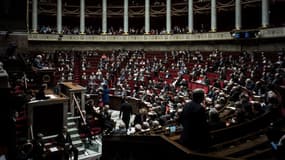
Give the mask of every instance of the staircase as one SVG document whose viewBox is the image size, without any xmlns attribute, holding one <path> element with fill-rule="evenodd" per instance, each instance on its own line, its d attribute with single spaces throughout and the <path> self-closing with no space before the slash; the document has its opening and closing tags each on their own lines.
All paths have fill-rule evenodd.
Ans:
<svg viewBox="0 0 285 160">
<path fill-rule="evenodd" d="M 81 160 L 93 160 L 98 159 L 100 158 L 102 153 L 101 150 L 101 145 L 102 147 L 100 140 L 97 139 L 92 141 L 93 144 L 89 146 L 90 145 L 85 144 L 80 137 L 78 128 L 77 127 L 77 120 L 81 117 L 79 116 L 72 116 L 72 113 L 69 112 L 67 115 L 67 126 L 68 130 L 67 130 L 70 135 L 72 140 L 72 144 L 78 149 L 78 159 Z"/>
</svg>

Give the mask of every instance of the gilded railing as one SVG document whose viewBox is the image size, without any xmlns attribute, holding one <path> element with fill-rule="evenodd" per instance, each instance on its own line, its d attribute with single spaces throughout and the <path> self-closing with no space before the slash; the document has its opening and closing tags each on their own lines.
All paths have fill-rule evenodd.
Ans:
<svg viewBox="0 0 285 160">
<path fill-rule="evenodd" d="M 55 41 L 76 42 L 173 42 L 196 41 L 202 41 L 233 40 L 235 39 L 232 35 L 233 32 L 216 32 L 214 33 L 210 32 L 209 33 L 205 33 L 183 34 L 179 34 L 157 35 L 69 35 L 47 34 L 28 34 L 28 41 Z M 256 37 L 250 37 L 253 38 L 274 38 L 285 37 L 285 27 L 280 27 L 278 28 L 256 29 L 257 35 Z M 239 31 L 241 32 L 247 32 L 246 31 Z"/>
</svg>

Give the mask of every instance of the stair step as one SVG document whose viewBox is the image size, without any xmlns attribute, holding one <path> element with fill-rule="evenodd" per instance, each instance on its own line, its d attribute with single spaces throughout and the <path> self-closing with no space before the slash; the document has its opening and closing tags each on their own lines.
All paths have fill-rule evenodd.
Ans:
<svg viewBox="0 0 285 160">
<path fill-rule="evenodd" d="M 76 126 L 76 123 L 74 122 L 68 122 L 67 124 L 68 128 L 71 128 Z"/>
<path fill-rule="evenodd" d="M 67 121 L 70 122 L 71 122 L 80 118 L 80 116 L 75 116 L 73 117 L 67 117 Z"/>
<path fill-rule="evenodd" d="M 78 155 L 80 155 L 84 154 L 85 150 L 85 148 L 83 147 L 77 147 L 78 151 Z"/>
<path fill-rule="evenodd" d="M 73 128 L 69 128 L 67 131 L 71 134 L 77 134 L 78 133 L 78 129 L 74 127 Z"/>
<path fill-rule="evenodd" d="M 72 134 L 70 135 L 72 140 L 80 140 L 80 135 L 76 133 L 77 134 Z"/>
<path fill-rule="evenodd" d="M 84 154 L 79 155 L 78 159 L 81 160 L 87 160 L 91 159 L 94 160 L 99 160 L 102 154 L 103 153 L 94 152 L 90 152 L 90 150 L 88 150 L 84 152 Z"/>
<path fill-rule="evenodd" d="M 79 144 L 83 144 L 82 140 L 74 140 L 76 141 L 72 141 L 73 145 Z"/>
<path fill-rule="evenodd" d="M 82 140 L 74 140 L 76 141 L 72 141 L 72 143 L 75 147 L 79 148 L 77 147 L 82 147 L 83 145 L 83 144 Z"/>
</svg>

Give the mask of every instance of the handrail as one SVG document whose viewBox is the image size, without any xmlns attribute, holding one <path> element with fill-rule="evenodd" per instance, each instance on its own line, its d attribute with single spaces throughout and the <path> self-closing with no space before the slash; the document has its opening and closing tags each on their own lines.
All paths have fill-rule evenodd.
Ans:
<svg viewBox="0 0 285 160">
<path fill-rule="evenodd" d="M 189 34 L 183 34 L 153 35 L 63 35 L 59 40 L 59 35 L 57 34 L 28 34 L 28 40 L 31 41 L 56 41 L 77 42 L 159 42 L 176 42 L 195 41 L 199 41 L 220 40 L 233 40 L 234 38 L 232 37 L 230 32 L 219 32 L 213 33 L 207 32 L 209 33 Z"/>
<path fill-rule="evenodd" d="M 72 95 L 74 100 L 77 108 L 80 114 L 81 119 L 83 120 L 83 124 L 86 125 L 87 124 L 83 114 L 80 108 L 80 106 L 77 100 L 77 99 L 73 93 Z"/>
<path fill-rule="evenodd" d="M 31 126 L 30 124 L 30 129 L 31 139 L 34 139 L 33 128 L 32 124 Z"/>
</svg>

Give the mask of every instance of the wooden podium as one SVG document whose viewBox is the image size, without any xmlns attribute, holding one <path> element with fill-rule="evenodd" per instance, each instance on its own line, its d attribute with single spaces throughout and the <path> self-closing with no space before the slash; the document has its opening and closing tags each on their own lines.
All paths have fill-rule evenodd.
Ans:
<svg viewBox="0 0 285 160">
<path fill-rule="evenodd" d="M 53 68 L 45 68 L 43 69 L 39 69 L 38 71 L 37 82 L 40 84 L 46 83 L 49 88 L 53 88 L 51 87 L 55 86 L 54 79 L 55 69 Z"/>
<path fill-rule="evenodd" d="M 61 92 L 67 96 L 68 98 L 69 96 L 69 101 L 70 111 L 74 117 L 75 111 L 75 105 L 73 95 L 80 98 L 80 104 L 78 104 L 82 107 L 80 108 L 83 112 L 85 109 L 85 94 L 87 90 L 86 87 L 81 86 L 77 84 L 70 82 L 63 82 L 59 85 L 61 85 Z"/>
<path fill-rule="evenodd" d="M 45 135 L 43 136 L 50 136 L 58 134 L 67 123 L 67 116 L 68 98 L 57 95 L 52 94 L 48 94 L 45 96 L 50 97 L 49 99 L 41 100 L 33 100 L 27 103 L 28 117 L 29 127 L 30 127 L 28 131 L 28 138 L 30 139 L 34 137 L 32 136 L 41 133 Z"/>
</svg>

